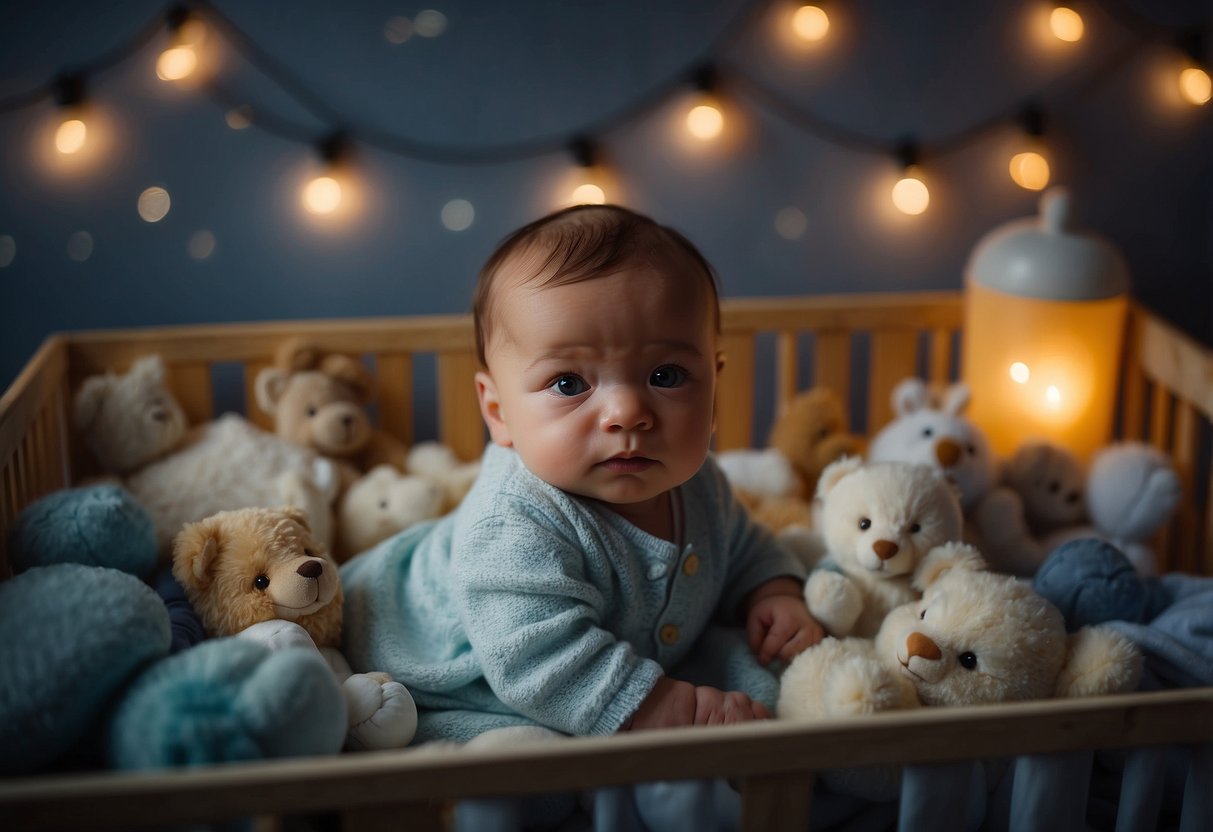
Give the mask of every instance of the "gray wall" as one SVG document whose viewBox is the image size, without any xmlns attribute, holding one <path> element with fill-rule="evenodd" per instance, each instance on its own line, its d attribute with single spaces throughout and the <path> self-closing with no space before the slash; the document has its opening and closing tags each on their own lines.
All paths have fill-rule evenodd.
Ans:
<svg viewBox="0 0 1213 832">
<path fill-rule="evenodd" d="M 1206 343 L 1213 343 L 1213 107 L 1180 107 L 1160 88 L 1174 54 L 1163 40 L 1133 46 L 1142 31 L 1127 7 L 1168 28 L 1213 19 L 1210 2 L 1086 3 L 1087 37 L 1072 49 L 1042 46 L 1027 35 L 1027 22 L 1044 3 L 856 1 L 832 5 L 835 26 L 825 47 L 794 54 L 779 45 L 772 8 L 739 26 L 747 4 L 738 0 L 509 3 L 480 0 L 431 0 L 448 20 L 443 34 L 392 45 L 382 35 L 387 20 L 425 8 L 370 0 L 218 1 L 214 4 L 308 86 L 346 123 L 443 147 L 479 150 L 532 141 L 551 149 L 528 158 L 472 164 L 424 162 L 358 143 L 355 160 L 370 191 L 360 222 L 338 230 L 307 222 L 298 207 L 297 184 L 316 156 L 311 146 L 256 128 L 232 130 L 214 98 L 157 81 L 152 69 L 164 36 L 89 82 L 118 135 L 106 160 L 88 175 L 54 175 L 40 164 L 33 147 L 55 109 L 48 101 L 0 115 L 0 234 L 15 242 L 15 256 L 0 272 L 0 382 L 7 384 L 43 338 L 55 330 L 192 322 L 465 311 L 477 268 L 501 235 L 551 208 L 553 191 L 571 163 L 564 140 L 589 128 L 621 181 L 622 201 L 686 232 L 718 267 L 726 296 L 959 289 L 968 252 L 991 227 L 1034 211 L 1037 196 L 1009 183 L 1004 160 L 1017 137 L 1010 123 L 957 143 L 956 135 L 1039 95 L 1044 102 L 1056 181 L 1071 188 L 1080 223 L 1114 241 L 1130 259 L 1136 296 Z M 68 66 L 85 64 L 131 38 L 165 7 L 151 1 L 5 3 L 0 30 L 0 100 L 38 86 Z M 723 61 L 721 83 L 742 125 L 725 148 L 693 154 L 671 138 L 688 70 L 708 54 Z M 319 137 L 328 129 L 239 54 L 229 54 L 220 81 L 262 114 L 289 121 L 300 135 Z M 890 217 L 884 190 L 895 167 L 887 151 L 906 133 L 922 139 L 933 202 L 918 218 Z M 728 67 L 763 80 L 805 113 L 854 134 L 842 143 L 792 124 L 763 103 Z M 137 195 L 152 184 L 168 188 L 173 208 L 162 221 L 149 225 L 136 214 Z M 440 208 L 454 197 L 470 200 L 477 214 L 468 231 L 450 232 L 440 223 Z M 808 219 L 803 235 L 789 240 L 775 231 L 775 216 L 790 206 Z M 217 239 L 212 256 L 196 261 L 186 251 L 191 235 L 205 228 Z M 82 263 L 67 257 L 68 239 L 79 230 L 92 235 L 93 253 Z"/>
</svg>

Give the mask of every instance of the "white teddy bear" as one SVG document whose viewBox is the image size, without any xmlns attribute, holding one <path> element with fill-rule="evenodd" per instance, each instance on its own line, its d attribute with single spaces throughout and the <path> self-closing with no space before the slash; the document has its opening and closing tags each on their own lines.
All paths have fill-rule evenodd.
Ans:
<svg viewBox="0 0 1213 832">
<path fill-rule="evenodd" d="M 446 493 L 441 484 L 429 478 L 413 474 L 403 474 L 390 464 L 381 464 L 363 475 L 348 488 L 339 500 L 337 519 L 337 553 L 339 560 L 344 561 L 370 548 L 385 539 L 419 522 L 441 516 L 446 502 Z"/>
<path fill-rule="evenodd" d="M 924 556 L 935 546 L 961 538 L 963 518 L 954 492 L 935 467 L 897 462 L 867 463 L 856 457 L 847 457 L 828 466 L 819 479 L 817 497 L 820 502 L 819 528 L 827 557 L 811 571 L 804 590 L 808 609 L 830 635 L 873 637 L 888 611 L 918 597 L 911 583 L 911 575 Z"/>
<path fill-rule="evenodd" d="M 1134 689 L 1142 671 L 1142 656 L 1132 642 L 1111 628 L 1089 627 L 1068 635 L 1062 614 L 1022 580 L 988 571 L 978 552 L 968 545 L 952 543 L 932 549 L 915 572 L 914 582 L 924 595 L 890 612 L 874 638 L 826 639 L 797 656 L 783 673 L 776 713 L 780 718 L 810 720 L 924 706 L 969 705 L 1122 692 Z M 871 799 L 886 799 L 896 782 L 889 771 L 836 770 L 824 774 L 833 787 Z"/>
<path fill-rule="evenodd" d="M 179 444 L 187 430 L 186 417 L 178 402 L 165 385 L 165 368 L 160 355 L 154 354 L 138 358 L 124 375 L 110 372 L 88 377 L 80 386 L 74 400 L 74 424 L 103 472 L 116 475 L 125 475 L 164 455 Z"/>
</svg>

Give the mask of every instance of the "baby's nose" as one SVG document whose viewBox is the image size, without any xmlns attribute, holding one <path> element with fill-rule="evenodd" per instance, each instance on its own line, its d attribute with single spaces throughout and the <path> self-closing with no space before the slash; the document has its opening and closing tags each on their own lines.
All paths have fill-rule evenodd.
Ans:
<svg viewBox="0 0 1213 832">
<path fill-rule="evenodd" d="M 609 392 L 607 403 L 603 411 L 602 422 L 602 429 L 609 431 L 628 430 L 643 430 L 651 428 L 654 420 L 651 412 L 643 396 L 637 391 L 629 387 L 620 386 Z"/>
</svg>

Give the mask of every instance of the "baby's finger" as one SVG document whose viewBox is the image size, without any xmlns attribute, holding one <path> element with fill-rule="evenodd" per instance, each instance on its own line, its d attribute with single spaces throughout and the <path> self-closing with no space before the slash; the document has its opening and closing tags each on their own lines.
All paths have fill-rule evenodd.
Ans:
<svg viewBox="0 0 1213 832">
<path fill-rule="evenodd" d="M 757 653 L 758 660 L 761 665 L 765 665 L 781 653 L 791 634 L 787 627 L 776 621 L 767 632 L 760 649 Z"/>
<path fill-rule="evenodd" d="M 760 616 L 752 615 L 747 622 L 747 640 L 750 651 L 757 654 L 763 641 L 767 628 Z"/>
<path fill-rule="evenodd" d="M 770 718 L 770 713 L 766 706 L 762 702 L 756 701 L 752 701 L 751 703 L 754 719 L 761 720 Z"/>
</svg>

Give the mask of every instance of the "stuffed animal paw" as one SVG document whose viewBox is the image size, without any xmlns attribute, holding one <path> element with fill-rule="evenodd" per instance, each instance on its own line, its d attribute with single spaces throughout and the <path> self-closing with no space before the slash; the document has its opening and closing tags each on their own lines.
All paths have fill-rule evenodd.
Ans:
<svg viewBox="0 0 1213 832">
<path fill-rule="evenodd" d="M 352 674 L 342 685 L 348 708 L 348 731 L 345 744 L 348 750 L 377 750 L 403 747 L 412 740 L 417 728 L 417 711 L 413 698 L 405 686 L 393 680 L 384 672 Z"/>
<path fill-rule="evenodd" d="M 863 600 L 859 590 L 851 579 L 841 573 L 828 570 L 816 570 L 811 572 L 805 586 L 804 594 L 808 608 L 826 631 L 837 636 L 843 636 L 852 632 L 863 608 Z"/>
</svg>

